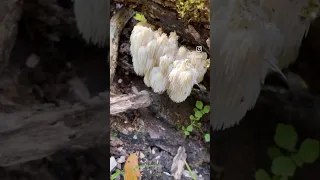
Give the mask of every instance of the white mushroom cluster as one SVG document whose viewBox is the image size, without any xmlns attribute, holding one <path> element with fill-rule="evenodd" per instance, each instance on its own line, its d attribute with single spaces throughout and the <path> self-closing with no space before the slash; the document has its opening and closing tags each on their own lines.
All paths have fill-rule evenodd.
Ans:
<svg viewBox="0 0 320 180">
<path fill-rule="evenodd" d="M 101 47 L 105 46 L 109 40 L 109 34 L 107 33 L 109 29 L 109 24 L 107 23 L 109 11 L 108 12 L 109 6 L 109 1 L 101 0 L 73 0 L 74 2 L 74 13 L 77 27 L 82 36 L 86 41 L 88 43 L 92 43 Z"/>
<path fill-rule="evenodd" d="M 303 7 L 308 5 L 308 0 L 285 0 L 281 1 L 273 0 L 262 0 L 258 2 L 254 0 L 217 0 L 215 8 L 213 11 L 213 33 L 214 41 L 212 49 L 215 60 L 212 63 L 212 75 L 209 81 L 215 90 L 210 95 L 212 108 L 210 111 L 212 115 L 211 119 L 211 123 L 214 130 L 221 130 L 237 125 L 250 109 L 254 107 L 259 96 L 262 87 L 267 76 L 271 72 L 277 72 L 283 79 L 287 79 L 281 71 L 295 61 L 298 55 L 301 42 L 310 24 L 310 20 L 302 20 L 299 16 L 300 12 Z M 291 7 L 284 11 L 283 7 Z"/>
<path fill-rule="evenodd" d="M 175 32 L 171 32 L 169 36 L 160 28 L 154 32 L 152 26 L 146 23 L 138 23 L 133 29 L 130 39 L 131 44 L 130 48 L 134 70 L 137 75 L 144 76 L 144 81 L 145 85 L 152 88 L 154 92 L 162 94 L 161 93 L 167 92 L 171 100 L 178 103 L 185 101 L 190 94 L 194 85 L 200 83 L 203 79 L 209 65 L 209 59 L 207 59 L 207 54 L 203 52 L 192 51 L 183 46 L 178 47 L 178 38 L 179 38 Z"/>
</svg>

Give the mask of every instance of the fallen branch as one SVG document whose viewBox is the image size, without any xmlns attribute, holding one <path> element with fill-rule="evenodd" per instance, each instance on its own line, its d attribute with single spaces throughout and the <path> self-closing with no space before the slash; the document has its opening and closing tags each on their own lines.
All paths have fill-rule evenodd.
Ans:
<svg viewBox="0 0 320 180">
<path fill-rule="evenodd" d="M 147 107 L 150 105 L 151 105 L 152 100 L 148 92 L 146 91 L 142 91 L 136 94 L 124 95 L 123 95 L 112 97 L 110 97 L 110 114 L 113 115 L 132 109 L 137 109 L 145 107 Z"/>
<path fill-rule="evenodd" d="M 109 121 L 105 119 L 109 114 L 107 101 L 108 95 L 101 95 L 90 100 L 90 103 L 86 104 L 70 105 L 58 108 L 54 107 L 46 107 L 21 110 L 22 111 L 11 113 L 0 113 L 0 166 L 8 166 L 25 162 L 45 157 L 52 154 L 61 149 L 85 149 L 97 144 L 104 144 L 108 143 L 108 128 Z"/>
</svg>

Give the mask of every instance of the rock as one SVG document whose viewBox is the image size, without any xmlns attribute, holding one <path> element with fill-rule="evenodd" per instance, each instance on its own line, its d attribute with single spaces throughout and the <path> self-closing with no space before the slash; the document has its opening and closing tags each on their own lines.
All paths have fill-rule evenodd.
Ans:
<svg viewBox="0 0 320 180">
<path fill-rule="evenodd" d="M 120 163 L 120 164 L 125 162 L 126 161 L 125 156 L 120 156 L 122 157 L 118 158 L 117 162 Z"/>
</svg>

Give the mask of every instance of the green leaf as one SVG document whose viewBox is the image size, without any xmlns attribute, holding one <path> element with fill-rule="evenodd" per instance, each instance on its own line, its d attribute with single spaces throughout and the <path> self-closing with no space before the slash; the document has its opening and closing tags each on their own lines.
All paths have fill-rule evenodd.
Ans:
<svg viewBox="0 0 320 180">
<path fill-rule="evenodd" d="M 186 130 L 185 129 L 184 133 L 186 136 L 190 135 L 190 132 Z"/>
<path fill-rule="evenodd" d="M 196 106 L 200 111 L 203 107 L 203 105 L 202 101 L 196 101 Z"/>
<path fill-rule="evenodd" d="M 296 165 L 290 158 L 283 156 L 279 156 L 272 161 L 271 172 L 276 175 L 283 176 L 293 176 L 296 169 Z"/>
<path fill-rule="evenodd" d="M 186 130 L 190 132 L 192 132 L 193 128 L 193 126 L 191 125 L 189 125 Z"/>
<path fill-rule="evenodd" d="M 201 119 L 201 117 L 195 117 L 196 122 L 197 121 Z"/>
<path fill-rule="evenodd" d="M 293 154 L 291 157 L 291 158 L 295 163 L 297 166 L 302 167 L 302 166 L 304 163 L 301 157 L 297 154 Z"/>
<path fill-rule="evenodd" d="M 290 179 L 286 176 L 282 176 L 277 179 L 278 180 L 286 180 Z"/>
<path fill-rule="evenodd" d="M 136 13 L 134 17 L 134 19 L 135 19 L 141 22 L 147 22 L 147 21 L 144 15 L 140 13 Z"/>
<path fill-rule="evenodd" d="M 205 137 L 205 142 L 210 142 L 210 134 L 206 133 L 208 134 L 205 134 L 204 139 Z"/>
<path fill-rule="evenodd" d="M 272 180 L 288 180 L 288 177 L 286 176 L 278 176 L 274 175 L 272 178 Z"/>
<path fill-rule="evenodd" d="M 303 141 L 297 154 L 298 158 L 299 159 L 303 161 L 301 162 L 308 163 L 312 163 L 318 158 L 319 154 L 319 142 L 320 141 L 311 139 L 307 139 Z"/>
<path fill-rule="evenodd" d="M 203 113 L 209 113 L 210 111 L 210 107 L 211 106 L 208 105 L 204 106 L 203 111 Z"/>
<path fill-rule="evenodd" d="M 261 169 L 260 168 L 257 172 L 256 170 L 255 176 L 255 180 L 271 180 L 270 176 L 269 175 L 265 170 Z"/>
<path fill-rule="evenodd" d="M 268 154 L 271 160 L 272 160 L 279 156 L 282 156 L 282 154 L 279 148 L 275 147 L 269 147 L 268 150 Z"/>
<path fill-rule="evenodd" d="M 203 114 L 202 113 L 201 111 L 197 111 L 196 113 L 195 111 L 195 115 L 197 118 L 201 118 Z"/>
<path fill-rule="evenodd" d="M 195 120 L 195 117 L 192 115 L 189 116 L 190 120 Z"/>
<path fill-rule="evenodd" d="M 122 172 L 118 170 L 119 171 L 117 171 L 113 174 L 112 175 L 110 179 L 113 180 L 122 173 Z"/>
<path fill-rule="evenodd" d="M 294 128 L 290 125 L 278 124 L 274 138 L 276 144 L 280 147 L 289 151 L 294 151 L 294 148 L 297 142 L 297 134 Z"/>
<path fill-rule="evenodd" d="M 199 110 L 196 108 L 193 109 L 195 113 L 197 111 Z"/>
</svg>

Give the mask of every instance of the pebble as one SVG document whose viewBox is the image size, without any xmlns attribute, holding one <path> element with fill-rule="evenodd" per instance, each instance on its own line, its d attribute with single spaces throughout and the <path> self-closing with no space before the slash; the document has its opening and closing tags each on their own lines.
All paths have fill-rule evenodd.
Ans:
<svg viewBox="0 0 320 180">
<path fill-rule="evenodd" d="M 120 164 L 125 162 L 126 161 L 125 156 L 120 156 L 122 157 L 118 158 L 117 162 L 120 163 Z"/>
</svg>

